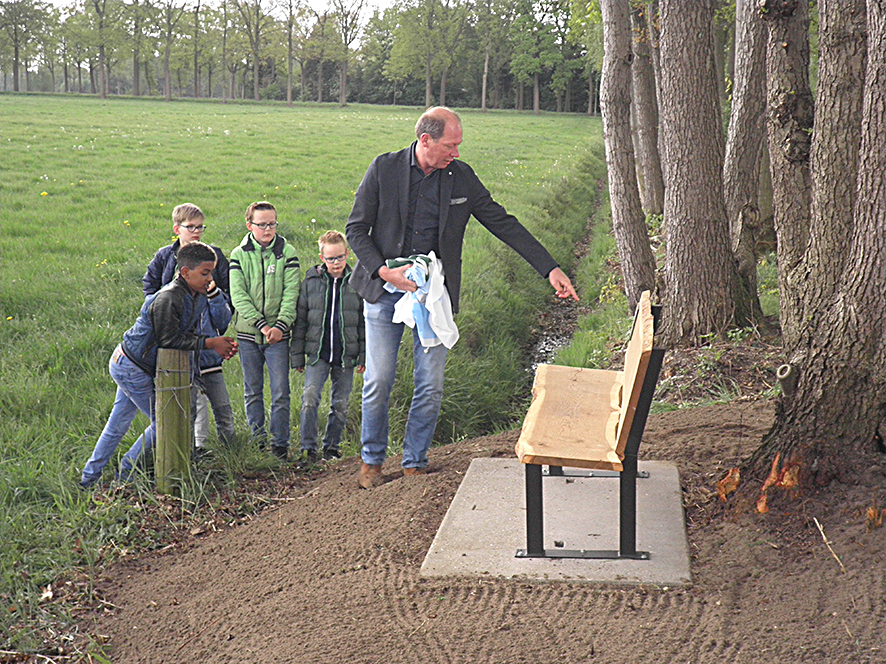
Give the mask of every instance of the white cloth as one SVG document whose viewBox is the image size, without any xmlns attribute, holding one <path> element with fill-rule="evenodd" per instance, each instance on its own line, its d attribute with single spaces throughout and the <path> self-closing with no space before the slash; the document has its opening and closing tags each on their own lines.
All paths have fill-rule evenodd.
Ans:
<svg viewBox="0 0 886 664">
<path fill-rule="evenodd" d="M 405 275 L 418 285 L 417 292 L 399 291 L 389 284 L 384 285 L 391 292 L 405 293 L 395 305 L 393 322 L 402 323 L 418 331 L 420 341 L 423 347 L 431 347 L 443 344 L 448 349 L 452 348 L 460 336 L 453 317 L 451 303 L 445 284 L 443 265 L 432 250 L 427 256 L 413 256 L 406 259 L 395 259 L 399 262 L 413 263 Z"/>
</svg>

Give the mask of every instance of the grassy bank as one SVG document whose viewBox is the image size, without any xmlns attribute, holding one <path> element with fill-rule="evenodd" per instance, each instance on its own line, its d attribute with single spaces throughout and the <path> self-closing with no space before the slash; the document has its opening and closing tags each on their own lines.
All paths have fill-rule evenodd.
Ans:
<svg viewBox="0 0 886 664">
<path fill-rule="evenodd" d="M 127 547 L 146 544 L 145 505 L 158 504 L 150 489 L 99 500 L 76 491 L 75 481 L 109 413 L 114 389 L 106 370 L 109 354 L 134 319 L 142 300 L 140 278 L 155 249 L 172 240 L 170 214 L 175 205 L 188 200 L 204 208 L 208 229 L 204 239 L 229 253 L 245 233 L 241 214 L 249 202 L 266 198 L 279 207 L 280 233 L 293 243 L 305 267 L 316 262 L 316 237 L 327 228 L 343 229 L 360 178 L 374 155 L 409 143 L 418 108 L 245 105 L 0 95 L 0 140 L 3 150 L 0 202 L 6 216 L 0 242 L 0 554 L 0 627 L 6 647 L 37 648 L 34 622 L 53 608 L 46 589 L 74 568 L 88 570 Z M 549 284 L 477 224 L 468 234 L 464 256 L 464 291 L 458 324 L 464 337 L 448 360 L 445 404 L 437 436 L 440 442 L 486 432 L 513 420 L 516 395 L 527 392 L 521 354 L 536 311 L 551 297 Z M 465 112 L 463 153 L 493 193 L 541 239 L 568 271 L 573 267 L 574 243 L 582 236 L 592 205 L 593 181 L 604 175 L 599 122 L 576 116 Z M 276 465 L 244 446 L 223 456 L 212 476 L 200 475 L 187 498 L 190 511 L 211 502 L 214 483 L 242 483 L 242 473 L 266 472 Z M 246 438 L 239 368 L 236 359 L 224 369 L 239 433 Z M 400 434 L 410 391 L 408 370 L 403 370 L 393 398 L 392 440 Z M 356 450 L 360 383 L 353 394 L 347 444 Z M 299 376 L 293 373 L 293 439 L 297 439 Z M 125 449 L 146 422 L 139 417 L 120 449 Z"/>
</svg>

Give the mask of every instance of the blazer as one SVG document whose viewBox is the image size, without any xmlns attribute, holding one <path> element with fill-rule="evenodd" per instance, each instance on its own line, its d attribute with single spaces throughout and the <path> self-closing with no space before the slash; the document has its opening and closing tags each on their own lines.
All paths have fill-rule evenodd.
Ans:
<svg viewBox="0 0 886 664">
<path fill-rule="evenodd" d="M 409 148 L 377 156 L 370 165 L 355 195 L 355 201 L 346 226 L 346 237 L 358 260 L 348 283 L 368 302 L 375 303 L 384 292 L 384 281 L 378 277 L 378 271 L 387 259 L 400 257 L 403 247 L 409 204 L 409 171 L 415 142 Z M 536 238 L 512 215 L 494 200 L 468 164 L 455 159 L 443 171 L 440 187 L 439 250 L 445 274 L 445 284 L 451 300 L 453 313 L 458 312 L 461 277 L 461 257 L 466 226 L 472 215 L 486 228 L 518 253 L 542 276 L 546 277 L 558 264 Z"/>
</svg>

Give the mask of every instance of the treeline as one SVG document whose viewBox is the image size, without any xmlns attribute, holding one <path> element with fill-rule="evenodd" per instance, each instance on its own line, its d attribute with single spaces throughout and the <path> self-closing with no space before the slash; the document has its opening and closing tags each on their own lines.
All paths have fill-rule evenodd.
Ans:
<svg viewBox="0 0 886 664">
<path fill-rule="evenodd" d="M 595 113 L 602 56 L 602 29 L 599 12 L 576 0 L 405 0 L 383 11 L 371 11 L 364 0 L 330 0 L 322 11 L 297 0 L 78 0 L 60 8 L 39 0 L 3 0 L 0 4 L 0 82 L 3 90 L 121 95 L 235 99 L 354 102 L 417 105 L 446 104 L 460 107 L 507 108 Z"/>
</svg>

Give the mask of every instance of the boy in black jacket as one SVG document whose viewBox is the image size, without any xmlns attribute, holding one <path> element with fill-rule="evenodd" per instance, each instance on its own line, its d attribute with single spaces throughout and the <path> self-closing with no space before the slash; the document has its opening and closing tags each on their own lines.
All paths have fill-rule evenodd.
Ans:
<svg viewBox="0 0 886 664">
<path fill-rule="evenodd" d="M 201 317 L 209 305 L 208 298 L 217 298 L 219 293 L 212 280 L 217 256 L 209 246 L 197 242 L 181 248 L 178 255 L 179 275 L 157 293 L 148 297 L 142 306 L 136 323 L 124 334 L 122 342 L 113 352 L 109 366 L 110 373 L 117 386 L 115 401 L 106 425 L 82 473 L 80 485 L 85 490 L 100 479 L 103 470 L 121 441 L 139 410 L 150 418 L 150 425 L 122 458 L 120 477 L 125 480 L 130 477 L 140 456 L 153 447 L 156 428 L 154 404 L 154 378 L 158 348 L 170 348 L 189 351 L 212 350 L 225 360 L 237 354 L 238 344 L 232 337 L 202 335 L 199 326 Z"/>
<path fill-rule="evenodd" d="M 322 388 L 331 374 L 331 405 L 323 442 L 323 459 L 330 460 L 342 456 L 339 447 L 347 416 L 348 402 L 352 386 L 354 368 L 361 374 L 365 368 L 363 301 L 348 284 L 350 269 L 347 264 L 348 250 L 344 236 L 339 231 L 327 231 L 318 241 L 322 263 L 308 269 L 301 285 L 290 353 L 291 367 L 305 374 L 300 427 L 302 458 L 297 466 L 305 469 L 317 461 L 318 410 Z"/>
</svg>

